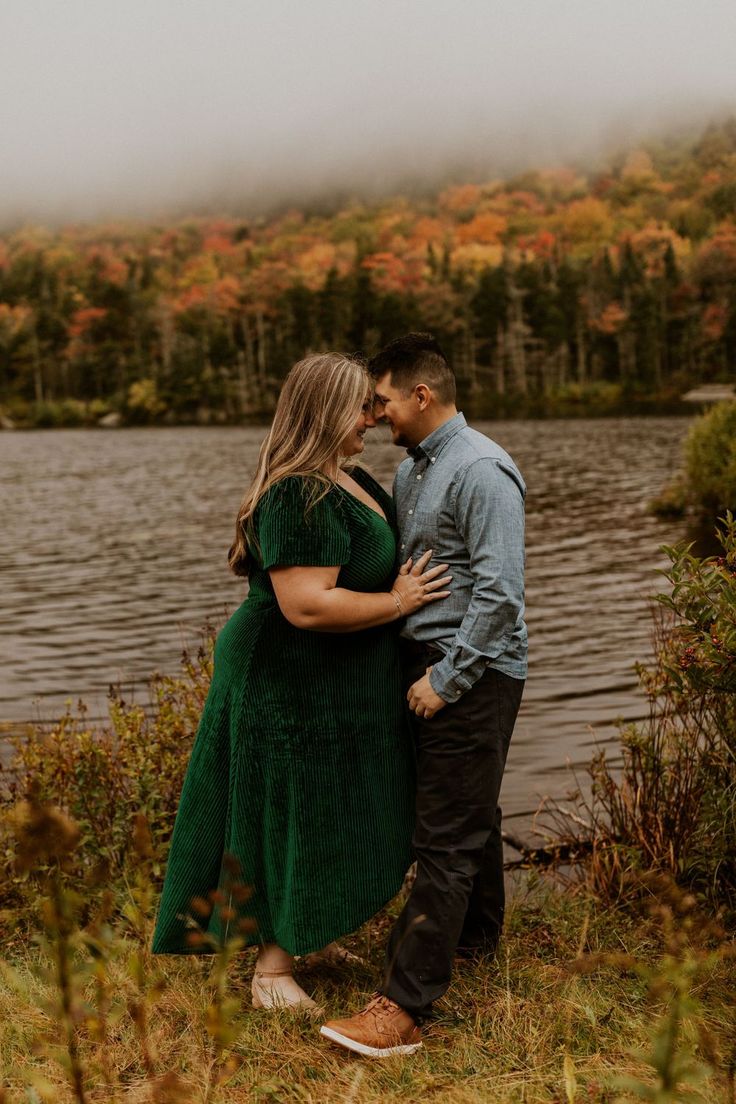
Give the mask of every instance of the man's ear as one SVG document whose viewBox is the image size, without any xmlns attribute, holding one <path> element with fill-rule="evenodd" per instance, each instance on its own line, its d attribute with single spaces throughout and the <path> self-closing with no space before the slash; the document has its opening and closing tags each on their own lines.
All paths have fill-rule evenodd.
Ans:
<svg viewBox="0 0 736 1104">
<path fill-rule="evenodd" d="M 424 410 L 430 403 L 432 396 L 431 389 L 426 385 L 420 383 L 415 386 L 415 395 L 419 405 L 420 410 Z"/>
</svg>

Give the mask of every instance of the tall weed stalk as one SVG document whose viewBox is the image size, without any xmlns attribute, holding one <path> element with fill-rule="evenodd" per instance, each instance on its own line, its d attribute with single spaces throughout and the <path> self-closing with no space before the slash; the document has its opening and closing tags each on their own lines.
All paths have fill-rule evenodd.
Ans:
<svg viewBox="0 0 736 1104">
<path fill-rule="evenodd" d="M 627 1093 L 620 1103 L 633 1097 L 655 1104 L 688 1104 L 703 1100 L 702 1090 L 716 1077 L 725 1090 L 724 1100 L 733 1099 L 734 1043 L 723 1049 L 710 1027 L 702 993 L 722 964 L 736 962 L 736 942 L 729 940 L 723 926 L 698 910 L 696 898 L 665 875 L 650 874 L 630 879 L 632 893 L 648 914 L 647 932 L 658 933 L 658 953 L 653 960 L 628 953 L 608 953 L 581 955 L 569 966 L 573 973 L 592 973 L 606 966 L 638 975 L 645 985 L 651 1011 L 646 1036 L 631 1054 L 639 1068 L 638 1072 L 611 1078 L 611 1087 Z"/>
<path fill-rule="evenodd" d="M 75 852 L 83 840 L 80 827 L 59 808 L 41 805 L 33 794 L 15 806 L 10 817 L 16 842 L 15 873 L 34 871 L 43 930 L 33 938 L 41 954 L 33 970 L 51 996 L 44 1007 L 50 1027 L 35 1043 L 36 1053 L 51 1059 L 64 1070 L 76 1104 L 90 1104 L 103 1086 L 108 1104 L 119 1102 L 127 1086 L 109 1063 L 109 1050 L 118 1045 L 131 1025 L 138 1045 L 139 1065 L 152 1104 L 191 1104 L 197 1098 L 204 1104 L 215 1104 L 228 1081 L 241 1065 L 231 1050 L 238 1033 L 236 1018 L 241 1003 L 229 993 L 229 967 L 255 922 L 243 912 L 251 891 L 241 883 L 238 859 L 224 855 L 222 885 L 190 903 L 189 941 L 194 950 L 206 942 L 213 953 L 209 982 L 210 1000 L 202 1009 L 201 1023 L 192 1025 L 206 1040 L 202 1065 L 207 1077 L 200 1097 L 176 1071 L 162 1069 L 155 1045 L 156 1010 L 168 986 L 150 951 L 157 895 L 150 875 L 155 852 L 149 825 L 143 811 L 134 816 L 129 852 L 136 858 L 132 880 L 126 880 L 125 903 L 114 918 L 114 894 L 107 888 L 92 919 L 84 922 L 84 894 L 73 886 L 76 871 Z M 58 1093 L 52 1081 L 31 1071 L 27 1080 L 41 1101 L 55 1101 Z M 224 924 L 222 937 L 208 932 L 208 920 L 216 905 Z M 115 963 L 123 962 L 128 982 L 122 986 L 114 980 Z"/>
</svg>

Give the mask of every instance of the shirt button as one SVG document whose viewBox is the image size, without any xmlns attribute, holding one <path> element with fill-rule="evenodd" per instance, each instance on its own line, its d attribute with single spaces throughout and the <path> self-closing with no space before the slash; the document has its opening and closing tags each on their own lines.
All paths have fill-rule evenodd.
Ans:
<svg viewBox="0 0 736 1104">
<path fill-rule="evenodd" d="M 404 549 L 405 547 L 405 543 L 402 543 L 400 547 L 402 548 L 400 549 Z"/>
<path fill-rule="evenodd" d="M 422 479 L 422 475 L 420 474 L 419 473 L 416 477 L 417 480 L 421 480 Z"/>
<path fill-rule="evenodd" d="M 411 515 L 413 514 L 413 510 L 411 508 L 408 512 L 409 515 Z"/>
<path fill-rule="evenodd" d="M 430 460 L 430 461 L 433 465 L 436 461 L 436 457 L 431 457 Z"/>
</svg>

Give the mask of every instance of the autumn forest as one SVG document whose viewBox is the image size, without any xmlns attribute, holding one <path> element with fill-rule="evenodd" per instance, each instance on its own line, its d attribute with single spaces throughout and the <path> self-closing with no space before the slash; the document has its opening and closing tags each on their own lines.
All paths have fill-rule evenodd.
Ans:
<svg viewBox="0 0 736 1104">
<path fill-rule="evenodd" d="M 92 425 L 113 414 L 128 423 L 238 422 L 268 415 L 288 367 L 307 351 L 331 348 L 368 354 L 408 328 L 435 333 L 455 366 L 464 408 L 475 416 L 675 409 L 683 392 L 697 383 L 733 380 L 736 369 L 736 118 L 688 140 L 666 141 L 623 153 L 595 173 L 569 168 L 538 169 L 511 179 L 454 185 L 429 198 L 398 197 L 369 205 L 356 202 L 333 212 L 289 210 L 271 218 L 195 217 L 175 222 L 67 226 L 56 231 L 27 225 L 0 235 L 0 415 L 6 425 Z"/>
</svg>

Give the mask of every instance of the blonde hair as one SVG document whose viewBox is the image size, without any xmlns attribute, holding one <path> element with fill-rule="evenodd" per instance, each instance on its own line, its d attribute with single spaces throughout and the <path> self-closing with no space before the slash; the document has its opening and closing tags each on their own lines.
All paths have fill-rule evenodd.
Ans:
<svg viewBox="0 0 736 1104">
<path fill-rule="evenodd" d="M 228 557 L 229 566 L 236 575 L 247 575 L 253 561 L 247 545 L 256 543 L 252 523 L 255 510 L 260 500 L 275 483 L 291 475 L 308 477 L 305 512 L 312 508 L 330 489 L 341 467 L 340 446 L 354 428 L 367 395 L 372 392 L 372 381 L 364 365 L 355 358 L 338 353 L 325 353 L 310 356 L 296 363 L 290 371 L 282 388 L 270 430 L 261 447 L 256 473 L 243 499 L 237 516 L 235 538 Z"/>
</svg>

